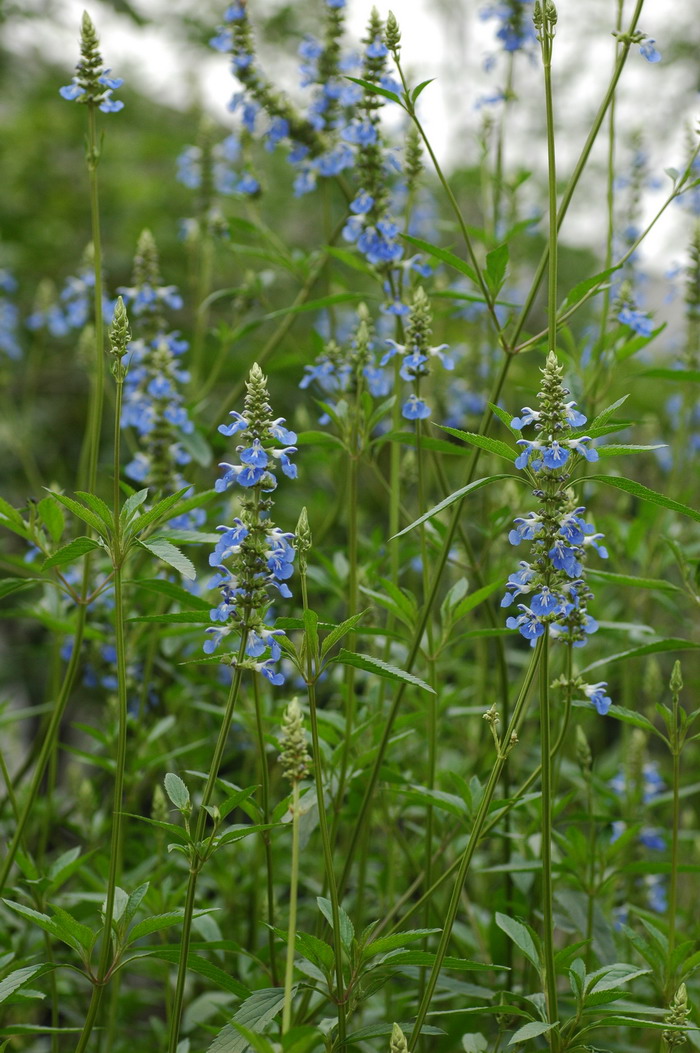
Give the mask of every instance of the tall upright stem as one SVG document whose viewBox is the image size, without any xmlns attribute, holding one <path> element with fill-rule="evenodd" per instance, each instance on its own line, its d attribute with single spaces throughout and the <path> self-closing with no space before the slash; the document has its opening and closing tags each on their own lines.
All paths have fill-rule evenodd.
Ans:
<svg viewBox="0 0 700 1053">
<path fill-rule="evenodd" d="M 263 823 L 266 827 L 270 822 L 270 810 L 269 771 L 267 762 L 262 714 L 262 703 L 258 678 L 254 676 L 253 681 L 257 744 L 260 761 L 261 783 L 261 798 L 263 818 Z M 270 969 L 273 986 L 278 986 L 278 981 L 275 954 L 275 935 L 273 929 L 275 921 L 274 898 L 274 873 L 270 831 L 266 828 L 262 833 L 262 841 L 264 849 L 266 866 L 267 897 L 268 944 L 270 959 Z"/>
<path fill-rule="evenodd" d="M 100 156 L 97 134 L 96 105 L 89 103 L 88 108 L 88 137 L 87 162 L 89 175 L 91 219 L 94 271 L 94 291 L 95 349 L 94 370 L 92 376 L 92 391 L 90 403 L 86 439 L 87 447 L 86 489 L 93 493 L 96 487 L 104 398 L 104 381 L 105 367 L 102 271 L 102 253 L 97 170 Z"/>
<path fill-rule="evenodd" d="M 552 842 L 552 807 L 553 801 L 549 677 L 549 640 L 547 630 L 542 638 L 540 666 L 540 730 L 541 752 L 541 833 L 542 888 L 543 940 L 543 974 L 548 1022 L 553 1024 L 558 1020 L 556 978 L 554 959 L 553 883 L 551 846 Z M 555 1031 L 550 1031 L 550 1048 L 556 1049 Z"/>
</svg>

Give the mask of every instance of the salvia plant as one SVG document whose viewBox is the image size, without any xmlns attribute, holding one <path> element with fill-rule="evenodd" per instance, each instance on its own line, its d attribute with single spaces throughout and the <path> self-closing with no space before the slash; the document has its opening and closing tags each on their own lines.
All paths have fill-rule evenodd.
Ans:
<svg viewBox="0 0 700 1053">
<path fill-rule="evenodd" d="M 179 85 L 214 67 L 231 78 L 228 97 L 176 113 L 153 97 L 153 56 L 135 43 L 151 16 L 122 3 L 100 30 L 85 12 L 70 85 L 32 39 L 31 78 L 19 31 L 2 46 L 8 164 L 0 215 L 0 377 L 4 488 L 0 499 L 3 683 L 0 712 L 0 1050 L 33 1053 L 247 1053 L 483 1053 L 513 1046 L 555 1053 L 700 1048 L 697 876 L 700 866 L 697 727 L 699 564 L 696 454 L 700 445 L 700 141 L 671 65 L 687 71 L 690 34 L 678 31 L 683 7 L 623 0 L 583 12 L 546 0 L 506 0 L 420 12 L 372 7 L 356 35 L 356 0 L 313 0 L 272 10 L 260 0 L 235 0 L 217 13 L 186 3 L 156 18 L 159 40 L 177 27 Z M 444 21 L 453 50 L 474 39 L 458 62 L 409 44 L 416 17 L 424 28 Z M 441 85 L 449 92 L 450 149 L 435 146 Z M 581 96 L 571 95 L 590 52 L 597 71 Z M 666 91 L 663 130 L 645 110 Z M 16 6 L 5 15 L 11 30 L 31 16 Z"/>
</svg>

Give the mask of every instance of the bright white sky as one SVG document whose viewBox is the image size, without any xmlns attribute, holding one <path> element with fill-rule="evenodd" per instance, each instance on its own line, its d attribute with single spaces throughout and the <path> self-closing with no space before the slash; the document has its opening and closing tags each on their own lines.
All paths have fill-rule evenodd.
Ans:
<svg viewBox="0 0 700 1053">
<path fill-rule="evenodd" d="M 104 58 L 118 75 L 126 75 L 164 103 L 184 109 L 195 94 L 221 123 L 232 122 L 224 107 L 234 87 L 225 56 L 216 53 L 206 56 L 186 44 L 176 33 L 178 15 L 196 10 L 196 0 L 133 0 L 134 6 L 148 16 L 158 16 L 159 28 L 140 29 L 100 0 L 62 0 L 56 25 L 39 19 L 6 25 L 8 45 L 29 54 L 35 49 L 66 63 L 66 84 L 72 75 L 82 10 L 86 5 L 99 30 Z M 495 51 L 494 22 L 478 18 L 486 0 L 389 0 L 402 29 L 402 58 L 414 82 L 437 76 L 423 96 L 423 115 L 437 155 L 447 168 L 462 160 L 471 163 L 478 157 L 476 137 L 480 116 L 473 106 L 477 98 L 502 84 L 503 64 L 485 74 L 484 57 Z M 560 127 L 558 167 L 561 178 L 569 174 L 606 86 L 613 59 L 612 25 L 617 0 L 560 0 L 554 62 L 556 119 Z M 619 134 L 642 128 L 653 172 L 660 177 L 664 191 L 668 185 L 663 168 L 682 165 L 688 128 L 697 125 L 700 109 L 697 62 L 649 64 L 634 47 L 624 77 L 617 112 Z M 508 128 L 506 166 L 530 166 L 542 173 L 546 165 L 542 120 L 542 84 L 539 64 L 519 55 L 516 87 L 528 106 L 520 106 Z M 639 27 L 656 41 L 662 55 L 674 40 L 700 41 L 695 0 L 670 4 L 668 0 L 648 0 Z M 597 175 L 605 159 L 604 143 L 599 144 L 578 208 L 573 207 L 562 236 L 567 240 L 601 246 L 605 227 Z M 686 221 L 680 209 L 674 206 L 648 241 L 645 255 L 650 268 L 662 272 L 684 253 Z M 364 31 L 372 0 L 348 0 L 348 34 L 356 40 Z M 650 216 L 662 199 L 662 190 L 649 195 L 647 211 Z M 292 47 L 287 73 L 293 83 L 296 56 Z M 260 0 L 248 0 L 253 19 Z M 264 0 L 266 11 L 280 5 L 272 0 Z"/>
</svg>

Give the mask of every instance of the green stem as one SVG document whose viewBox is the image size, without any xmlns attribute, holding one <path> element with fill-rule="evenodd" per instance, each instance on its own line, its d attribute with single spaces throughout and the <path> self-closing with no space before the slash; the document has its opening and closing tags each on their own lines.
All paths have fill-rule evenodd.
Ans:
<svg viewBox="0 0 700 1053">
<path fill-rule="evenodd" d="M 624 68 L 631 45 L 630 36 L 634 33 L 641 14 L 644 0 L 638 0 L 618 57 L 614 72 L 573 172 L 564 191 L 557 215 L 556 228 L 560 229 L 605 117 L 615 95 L 617 84 Z M 544 250 L 537 267 L 533 281 L 510 338 L 510 345 L 514 347 L 532 309 L 548 262 L 549 244 Z"/>
<path fill-rule="evenodd" d="M 403 701 L 406 685 L 403 681 L 399 686 L 384 724 L 382 736 L 366 785 L 358 816 L 353 828 L 340 883 L 341 888 L 345 887 L 353 864 L 356 847 L 364 826 L 368 819 L 374 792 L 396 717 Z M 462 512 L 466 497 L 455 502 L 451 520 L 446 533 L 436 567 L 432 585 L 418 620 L 405 665 L 406 672 L 410 672 L 420 649 L 420 644 L 436 598 L 443 573 L 455 535 L 461 522 Z M 513 357 L 508 355 L 503 358 L 501 369 L 494 383 L 489 401 L 493 404 L 497 403 Z M 481 451 L 477 447 L 472 454 L 466 483 L 471 483 L 474 479 Z M 487 435 L 492 417 L 491 409 L 486 408 L 479 430 L 480 434 Z"/>
<path fill-rule="evenodd" d="M 262 717 L 262 700 L 260 694 L 258 676 L 253 676 L 253 683 L 257 742 L 260 761 L 261 785 L 261 797 L 263 824 L 267 826 L 270 822 L 270 800 L 269 777 Z M 274 875 L 270 830 L 263 830 L 262 835 L 266 864 L 268 944 L 270 958 L 270 968 L 273 986 L 278 986 L 278 982 L 275 952 L 275 937 L 273 929 L 275 922 L 274 895 Z"/>
<path fill-rule="evenodd" d="M 295 778 L 292 785 L 292 848 L 288 934 L 285 975 L 283 1016 L 282 1021 L 282 1033 L 286 1034 L 290 1027 L 291 1021 L 293 969 L 294 965 L 298 887 L 299 858 L 299 782 Z"/>
<path fill-rule="evenodd" d="M 88 106 L 88 139 L 87 160 L 89 175 L 92 236 L 94 269 L 95 358 L 91 401 L 88 421 L 87 488 L 88 492 L 94 492 L 96 487 L 104 398 L 104 339 L 101 236 L 97 171 L 100 155 L 97 134 L 96 106 L 92 102 Z"/>
<path fill-rule="evenodd" d="M 674 973 L 672 961 L 676 942 L 676 925 L 679 854 L 680 810 L 680 763 L 681 755 L 680 710 L 679 693 L 674 691 L 672 705 L 673 721 L 670 739 L 672 750 L 672 818 L 671 841 L 671 868 L 669 878 L 668 917 L 668 963 L 667 1000 L 669 1001 L 675 992 Z"/>
<path fill-rule="evenodd" d="M 340 938 L 340 921 L 338 888 L 334 872 L 331 839 L 326 816 L 320 743 L 317 714 L 315 684 L 312 679 L 313 671 L 309 669 L 307 686 L 314 762 L 314 773 L 319 819 L 319 828 L 322 844 L 326 884 L 330 895 L 333 924 L 333 940 L 337 991 L 336 996 L 338 1015 L 338 1047 L 342 1048 L 346 1040 L 346 1019 L 345 986 L 343 971 L 342 946 Z"/>
<path fill-rule="evenodd" d="M 439 977 L 440 971 L 447 952 L 459 906 L 466 877 L 484 828 L 493 797 L 500 779 L 504 763 L 512 745 L 517 739 L 517 733 L 522 722 L 531 685 L 534 679 L 542 651 L 542 642 L 538 641 L 531 658 L 527 672 L 513 710 L 513 715 L 504 733 L 499 750 L 481 799 L 467 844 L 460 860 L 435 959 L 419 1007 L 409 1042 L 409 1049 L 415 1050 Z"/>
<path fill-rule="evenodd" d="M 173 999 L 168 1046 L 168 1053 L 176 1053 L 184 1004 L 184 991 L 198 875 L 204 862 L 201 843 L 203 837 L 207 819 L 206 807 L 211 803 L 223 757 L 242 679 L 242 665 L 248 633 L 243 630 L 237 665 L 235 665 L 231 684 L 219 733 L 197 817 L 193 840 L 193 854 L 186 895 L 175 993 Z"/>
<path fill-rule="evenodd" d="M 113 966 L 112 927 L 116 888 L 120 880 L 122 861 L 123 790 L 126 764 L 127 720 L 126 650 L 125 643 L 121 556 L 119 549 L 119 533 L 117 528 L 114 557 L 115 638 L 117 655 L 118 707 L 118 726 L 109 865 L 106 900 L 104 910 L 103 933 L 97 971 L 87 1016 L 76 1049 L 76 1053 L 83 1053 L 87 1048 L 99 1009 L 104 989 L 108 981 Z M 118 523 L 118 506 L 115 510 L 115 519 Z"/>
<path fill-rule="evenodd" d="M 543 960 L 542 965 L 548 1023 L 558 1022 L 556 978 L 554 959 L 553 883 L 551 850 L 552 840 L 552 756 L 550 736 L 549 646 L 548 630 L 542 638 L 540 668 L 540 716 L 541 762 L 541 842 L 542 882 L 543 946 Z M 549 1031 L 551 1049 L 556 1048 L 554 1031 Z"/>
</svg>

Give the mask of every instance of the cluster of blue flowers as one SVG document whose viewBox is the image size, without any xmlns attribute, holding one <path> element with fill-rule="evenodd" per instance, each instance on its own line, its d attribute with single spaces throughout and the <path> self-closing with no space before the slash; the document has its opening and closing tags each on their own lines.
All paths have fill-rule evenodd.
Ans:
<svg viewBox="0 0 700 1053">
<path fill-rule="evenodd" d="M 18 335 L 19 323 L 19 314 L 17 306 L 9 297 L 16 291 L 17 283 L 10 271 L 5 268 L 0 268 L 0 351 L 9 358 L 15 360 L 19 359 L 22 353 Z"/>
<path fill-rule="evenodd" d="M 81 329 L 90 321 L 94 298 L 95 275 L 94 268 L 93 247 L 91 243 L 86 248 L 80 267 L 75 275 L 68 276 L 57 299 L 53 283 L 45 282 L 40 283 L 33 309 L 25 321 L 26 327 L 32 331 L 47 330 L 53 337 L 61 338 L 73 331 Z M 113 317 L 115 301 L 103 294 L 102 301 L 103 317 L 105 324 L 109 325 Z"/>
<path fill-rule="evenodd" d="M 499 2 L 487 4 L 480 12 L 480 19 L 485 20 L 495 19 L 497 23 L 496 37 L 504 51 L 510 53 L 533 48 L 536 43 L 537 39 L 532 17 L 532 6 L 533 0 L 499 0 Z M 491 65 L 492 61 L 491 57 L 486 64 Z"/>
<path fill-rule="evenodd" d="M 577 504 L 567 485 L 571 467 L 579 457 L 594 462 L 599 454 L 589 446 L 590 436 L 571 436 L 571 429 L 585 425 L 586 419 L 566 397 L 569 393 L 562 385 L 562 371 L 554 353 L 550 352 L 543 373 L 542 389 L 539 393 L 540 409 L 526 407 L 511 423 L 517 430 L 533 424 L 539 435 L 534 439 L 519 439 L 518 444 L 523 448 L 515 462 L 518 468 L 529 470 L 535 483 L 534 494 L 542 501 L 539 510 L 517 518 L 509 536 L 510 544 L 517 545 L 524 541 L 531 541 L 532 555 L 530 561 L 520 561 L 519 570 L 509 576 L 501 606 L 510 606 L 517 597 L 528 595 L 528 603 L 517 603 L 518 614 L 507 618 L 507 627 L 515 629 L 534 646 L 536 640 L 547 632 L 580 647 L 585 644 L 587 636 L 597 630 L 597 624 L 586 610 L 592 594 L 584 580 L 584 566 L 588 550 L 593 547 L 604 559 L 608 553 L 600 543 L 601 536 L 584 518 L 585 508 Z M 604 685 L 593 685 L 589 697 L 600 713 L 610 703 L 600 691 Z"/>
<path fill-rule="evenodd" d="M 59 93 L 64 99 L 97 106 L 104 113 L 119 112 L 124 106 L 124 102 L 112 98 L 112 92 L 122 86 L 124 79 L 111 76 L 111 69 L 105 69 L 100 55 L 96 31 L 88 15 L 84 12 L 81 27 L 81 57 L 76 66 L 76 71 L 70 84 L 60 88 Z"/>
<path fill-rule="evenodd" d="M 228 436 L 238 435 L 243 441 L 237 446 L 239 464 L 221 462 L 225 474 L 214 485 L 220 493 L 235 485 L 244 490 L 241 516 L 235 518 L 232 525 L 218 526 L 221 536 L 208 562 L 218 571 L 210 587 L 220 589 L 221 601 L 211 612 L 212 626 L 208 628 L 203 650 L 210 656 L 231 633 L 235 633 L 240 641 L 238 655 L 229 652 L 224 659 L 230 664 L 240 663 L 260 673 L 275 685 L 283 684 L 285 675 L 276 667 L 282 655 L 279 639 L 285 633 L 270 626 L 267 619 L 272 600 L 271 589 L 287 599 L 292 595 L 286 583 L 292 575 L 295 555 L 292 535 L 275 526 L 269 515 L 273 503 L 269 495 L 277 486 L 275 474 L 278 465 L 287 477 L 296 478 L 296 467 L 289 458 L 295 453 L 296 434 L 284 427 L 284 418 L 273 419 L 265 379 L 259 367 L 254 364 L 249 377 L 243 414 L 233 410 L 231 424 L 218 426 L 221 434 Z"/>
<path fill-rule="evenodd" d="M 406 330 L 406 343 L 402 345 L 391 339 L 386 341 L 390 348 L 380 361 L 380 366 L 386 366 L 396 355 L 400 356 L 399 377 L 413 385 L 414 389 L 402 406 L 402 416 L 409 420 L 418 420 L 427 419 L 431 414 L 431 408 L 420 395 L 420 381 L 429 375 L 431 362 L 437 359 L 446 370 L 454 370 L 454 360 L 445 354 L 448 344 L 429 346 L 431 331 L 431 314 L 429 300 L 422 287 L 418 286 L 415 291 Z"/>
<path fill-rule="evenodd" d="M 209 148 L 196 145 L 186 147 L 177 160 L 177 179 L 190 189 L 201 189 L 207 178 L 206 167 L 210 166 L 212 187 L 218 193 L 224 195 L 240 194 L 250 196 L 256 194 L 260 189 L 260 183 L 250 171 L 240 170 L 239 164 L 242 154 L 241 139 L 236 134 L 231 134 Z"/>
<path fill-rule="evenodd" d="M 188 415 L 180 385 L 188 383 L 189 373 L 178 364 L 178 359 L 189 347 L 176 331 L 167 331 L 164 313 L 166 309 L 179 310 L 183 300 L 175 287 L 162 285 L 159 274 L 157 250 L 150 231 L 144 231 L 140 238 L 135 260 L 133 286 L 119 290 L 141 335 L 129 343 L 128 369 L 124 383 L 124 398 L 121 421 L 122 427 L 133 427 L 137 432 L 141 448 L 124 470 L 126 475 L 134 481 L 171 494 L 187 485 L 179 470 L 192 459 L 179 439 L 193 432 L 194 426 Z M 181 521 L 170 521 L 173 527 L 191 528 L 204 522 L 204 511 L 199 509 L 190 513 Z"/>
<path fill-rule="evenodd" d="M 375 336 L 367 308 L 361 304 L 358 308 L 355 328 L 343 327 L 338 332 L 338 341 L 332 338 L 327 340 L 324 350 L 316 359 L 313 365 L 307 365 L 299 387 L 305 389 L 316 383 L 325 397 L 325 401 L 332 407 L 340 396 L 355 390 L 360 378 L 374 398 L 386 397 L 392 389 L 392 376 L 379 365 Z M 325 424 L 330 420 L 328 414 L 324 413 L 319 422 Z"/>
</svg>

